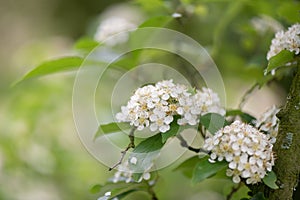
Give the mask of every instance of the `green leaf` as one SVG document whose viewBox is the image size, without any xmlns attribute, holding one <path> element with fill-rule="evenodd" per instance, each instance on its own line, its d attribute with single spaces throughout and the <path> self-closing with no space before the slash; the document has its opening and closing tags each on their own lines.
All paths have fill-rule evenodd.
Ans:
<svg viewBox="0 0 300 200">
<path fill-rule="evenodd" d="M 180 127 L 177 123 L 177 118 L 178 120 L 179 116 L 174 116 L 174 120 L 173 121 L 170 125 L 170 130 L 164 133 L 161 133 L 162 137 L 162 143 L 165 143 L 167 140 L 169 138 L 177 135 L 178 132 Z"/>
<path fill-rule="evenodd" d="M 95 134 L 95 138 L 96 138 L 103 134 L 107 134 L 117 132 L 123 132 L 121 131 L 126 130 L 130 129 L 131 125 L 130 127 L 129 123 L 125 123 L 121 122 L 122 123 L 113 122 L 112 123 L 100 125 L 98 128 L 97 132 Z"/>
<path fill-rule="evenodd" d="M 90 38 L 81 38 L 77 41 L 76 42 L 74 46 L 75 49 L 83 51 L 87 53 L 91 52 L 95 47 L 99 46 L 99 42 L 96 41 Z"/>
<path fill-rule="evenodd" d="M 71 56 L 67 57 L 63 57 L 58 59 L 47 61 L 39 65 L 35 68 L 29 72 L 20 80 L 15 84 L 22 82 L 22 81 L 47 75 L 59 72 L 63 72 L 72 70 L 77 69 L 80 67 L 84 60 L 83 58 L 76 56 Z"/>
<path fill-rule="evenodd" d="M 229 110 L 227 111 L 226 112 L 226 116 L 239 116 L 243 122 L 248 123 L 253 125 L 256 119 L 256 118 L 251 115 L 240 110 Z"/>
<path fill-rule="evenodd" d="M 153 162 L 157 157 L 159 153 L 159 150 L 163 147 L 162 138 L 161 134 L 157 134 L 153 136 L 149 138 L 148 138 L 137 145 L 132 152 L 129 157 L 129 161 L 132 157 L 137 157 L 137 163 L 135 164 L 130 163 L 130 169 L 134 171 L 137 174 L 133 177 L 135 181 L 138 181 L 141 176 L 143 172 L 151 167 Z"/>
<path fill-rule="evenodd" d="M 185 177 L 186 175 L 186 177 L 191 179 L 193 175 L 193 169 L 194 169 L 196 164 L 197 164 L 199 160 L 199 156 L 196 156 L 192 157 L 186 160 L 173 170 L 176 171 L 180 171 L 182 172 Z"/>
<path fill-rule="evenodd" d="M 102 185 L 98 184 L 94 185 L 90 190 L 90 193 L 95 194 L 100 192 L 102 187 Z"/>
<path fill-rule="evenodd" d="M 263 182 L 269 187 L 272 189 L 277 189 L 279 188 L 276 184 L 277 177 L 275 173 L 273 171 L 269 172 L 263 179 Z"/>
<path fill-rule="evenodd" d="M 117 195 L 111 197 L 108 199 L 116 199 L 120 200 L 124 198 L 129 194 L 136 191 L 140 191 L 137 189 L 130 189 L 132 190 L 125 189 L 127 190 Z"/>
<path fill-rule="evenodd" d="M 274 69 L 278 68 L 279 67 L 283 66 L 287 63 L 292 61 L 294 58 L 294 52 L 291 52 L 287 50 L 282 50 L 281 52 L 274 56 L 270 58 L 266 71 L 266 73 L 268 73 Z"/>
<path fill-rule="evenodd" d="M 250 200 L 266 200 L 266 198 L 265 198 L 263 193 L 261 192 L 259 192 L 253 196 Z"/>
<path fill-rule="evenodd" d="M 215 113 L 208 113 L 200 117 L 200 122 L 209 132 L 213 134 L 219 130 L 223 127 L 228 124 L 228 123 L 222 115 Z"/>
<path fill-rule="evenodd" d="M 129 194 L 136 191 L 145 191 L 147 190 L 147 186 L 145 182 L 138 183 L 134 183 L 130 182 L 131 183 L 120 182 L 116 182 L 118 183 L 106 183 L 101 189 L 100 194 L 103 195 L 107 192 L 111 192 L 111 195 L 105 199 L 113 199 L 117 197 L 119 199 L 121 199 L 125 197 Z M 104 195 L 103 197 L 105 197 Z"/>
<path fill-rule="evenodd" d="M 226 167 L 228 163 L 225 161 L 213 163 L 209 163 L 208 158 L 210 157 L 206 156 L 202 158 L 201 158 L 194 168 L 192 180 L 193 183 L 197 183 L 202 181 L 213 176 L 214 175 L 219 171 Z"/>
<path fill-rule="evenodd" d="M 163 27 L 167 25 L 173 18 L 170 16 L 156 16 L 154 17 L 149 19 L 142 23 L 139 27 L 139 28 L 148 27 Z"/>
</svg>

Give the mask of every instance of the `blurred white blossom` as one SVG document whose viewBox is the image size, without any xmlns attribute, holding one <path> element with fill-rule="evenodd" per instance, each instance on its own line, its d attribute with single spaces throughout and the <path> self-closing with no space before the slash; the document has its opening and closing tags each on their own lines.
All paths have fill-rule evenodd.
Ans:
<svg viewBox="0 0 300 200">
<path fill-rule="evenodd" d="M 130 99 L 126 106 L 121 106 L 121 111 L 115 115 L 118 122 L 128 122 L 133 126 L 137 127 L 137 130 L 142 130 L 146 127 L 149 127 L 151 131 L 155 132 L 157 130 L 163 133 L 168 131 L 170 128 L 170 124 L 174 119 L 173 115 L 179 115 L 181 118 L 176 122 L 180 125 L 196 125 L 199 121 L 199 116 L 211 112 L 218 113 L 224 116 L 225 111 L 221 106 L 218 95 L 208 88 L 202 88 L 202 90 L 196 90 L 195 94 L 190 93 L 185 85 L 179 84 L 174 84 L 172 80 L 166 80 L 155 83 L 155 85 L 148 85 L 137 89 L 134 94 Z"/>
<path fill-rule="evenodd" d="M 263 34 L 264 34 L 269 30 L 276 33 L 282 30 L 283 30 L 283 26 L 277 21 L 273 18 L 269 16 L 266 15 L 262 15 L 258 17 L 253 17 L 251 20 L 251 24 L 258 33 Z"/>
<path fill-rule="evenodd" d="M 136 157 L 132 157 L 128 162 L 128 160 L 119 165 L 118 164 L 117 170 L 112 179 L 113 184 L 114 183 L 121 182 L 123 181 L 127 183 L 132 182 L 134 182 L 133 175 L 134 174 L 133 170 L 130 169 L 130 164 L 136 165 L 137 163 L 137 159 Z M 150 171 L 153 165 L 153 163 L 148 166 L 148 169 L 144 170 L 144 171 L 140 178 L 137 182 L 141 182 L 143 180 L 149 180 L 151 177 Z"/>
<path fill-rule="evenodd" d="M 94 39 L 98 41 L 103 42 L 110 46 L 113 46 L 117 44 L 126 42 L 128 39 L 129 35 L 127 31 L 137 28 L 137 25 L 130 21 L 124 18 L 118 17 L 109 17 L 111 18 L 104 19 L 97 28 L 97 30 L 94 36 Z M 111 36 L 115 36 L 113 38 L 109 39 Z"/>
<path fill-rule="evenodd" d="M 256 120 L 255 126 L 261 131 L 263 131 L 267 133 L 271 138 L 273 143 L 275 143 L 278 132 L 279 120 L 276 115 L 276 114 L 281 110 L 274 105 L 271 107 L 265 112 L 262 115 L 258 120 Z"/>
<path fill-rule="evenodd" d="M 136 29 L 140 23 L 144 21 L 144 18 L 142 12 L 134 6 L 130 6 L 127 4 L 117 4 L 110 7 L 103 12 L 99 18 L 99 23 L 96 31 L 93 38 L 97 41 L 102 42 L 109 46 L 112 46 L 126 42 L 128 41 L 129 35 L 128 31 Z"/>
<path fill-rule="evenodd" d="M 224 160 L 228 162 L 228 168 L 226 174 L 232 178 L 233 182 L 238 183 L 240 182 L 242 178 L 246 179 L 246 184 L 254 184 L 260 182 L 263 177 L 269 172 L 271 171 L 274 164 L 274 158 L 272 150 L 273 145 L 270 141 L 270 137 L 250 125 L 248 125 L 237 120 L 230 125 L 225 127 L 220 130 L 213 136 L 209 137 L 205 140 L 203 148 L 211 152 L 210 157 L 210 162 L 222 161 Z"/>
<path fill-rule="evenodd" d="M 275 38 L 272 41 L 269 52 L 267 54 L 267 58 L 268 60 L 279 53 L 283 50 L 287 50 L 291 52 L 293 52 L 297 55 L 299 54 L 300 50 L 300 24 L 297 23 L 288 28 L 288 30 L 286 31 L 281 30 L 275 34 Z"/>
</svg>

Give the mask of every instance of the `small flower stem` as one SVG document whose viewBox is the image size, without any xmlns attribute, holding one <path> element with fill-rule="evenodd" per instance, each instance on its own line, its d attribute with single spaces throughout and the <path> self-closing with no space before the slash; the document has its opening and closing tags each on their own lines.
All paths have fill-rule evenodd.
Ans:
<svg viewBox="0 0 300 200">
<path fill-rule="evenodd" d="M 109 168 L 109 172 L 110 171 L 114 169 L 119 165 L 122 164 L 124 158 L 127 152 L 130 148 L 135 148 L 134 137 L 134 131 L 136 130 L 135 126 L 134 128 L 132 128 L 129 134 L 130 143 L 128 145 L 125 149 L 126 150 L 121 151 L 121 156 L 119 160 L 116 164 Z"/>
<path fill-rule="evenodd" d="M 248 89 L 242 97 L 241 102 L 240 102 L 238 107 L 240 108 L 238 109 L 242 109 L 242 108 L 245 104 L 249 97 L 254 91 L 257 87 L 258 89 L 259 84 L 258 83 L 254 83 L 256 84 L 252 85 L 252 87 Z"/>
<path fill-rule="evenodd" d="M 201 148 L 196 148 L 189 146 L 183 137 L 179 134 L 178 133 L 177 137 L 180 141 L 180 145 L 185 148 L 190 149 L 188 150 L 192 151 L 196 153 L 200 153 L 200 152 L 208 154 L 209 152 Z"/>
<path fill-rule="evenodd" d="M 232 188 L 231 192 L 227 195 L 226 200 L 229 200 L 233 197 L 234 193 L 235 193 L 241 188 L 242 184 L 242 182 L 241 182 L 236 186 L 238 187 L 232 187 Z"/>
</svg>

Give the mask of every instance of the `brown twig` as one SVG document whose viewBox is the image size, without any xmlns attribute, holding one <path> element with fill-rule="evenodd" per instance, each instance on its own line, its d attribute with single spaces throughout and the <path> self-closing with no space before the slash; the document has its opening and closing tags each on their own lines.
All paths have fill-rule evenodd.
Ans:
<svg viewBox="0 0 300 200">
<path fill-rule="evenodd" d="M 226 200 L 230 200 L 234 194 L 235 193 L 241 188 L 242 184 L 242 182 L 240 182 L 237 187 L 233 187 L 230 193 L 227 195 Z"/>
<path fill-rule="evenodd" d="M 121 151 L 121 156 L 119 160 L 116 164 L 109 168 L 109 171 L 113 170 L 115 168 L 119 165 L 122 164 L 124 158 L 127 152 L 130 148 L 135 148 L 134 139 L 134 131 L 137 129 L 135 128 L 136 127 L 132 128 L 129 134 L 130 143 L 128 145 L 125 149 L 126 150 Z"/>
<path fill-rule="evenodd" d="M 198 153 L 200 152 L 208 154 L 209 152 L 201 148 L 196 148 L 189 146 L 183 137 L 179 134 L 178 133 L 177 137 L 180 141 L 180 145 L 185 148 L 189 149 L 191 151 Z"/>
</svg>

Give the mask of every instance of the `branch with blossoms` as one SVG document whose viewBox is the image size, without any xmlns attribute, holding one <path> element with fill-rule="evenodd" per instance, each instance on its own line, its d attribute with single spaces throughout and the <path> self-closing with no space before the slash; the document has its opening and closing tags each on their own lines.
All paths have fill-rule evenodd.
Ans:
<svg viewBox="0 0 300 200">
<path fill-rule="evenodd" d="M 185 85 L 173 83 L 173 80 L 164 80 L 152 85 L 147 85 L 137 89 L 126 105 L 121 107 L 121 112 L 117 113 L 116 118 L 118 122 L 128 123 L 138 131 L 147 129 L 156 134 L 144 140 L 130 153 L 129 158 L 123 162 L 125 155 L 123 150 L 120 161 L 113 167 L 118 169 L 112 182 L 126 181 L 128 183 L 146 183 L 151 186 L 150 194 L 155 194 L 153 189 L 155 182 L 151 174 L 155 171 L 155 159 L 159 156 L 159 152 L 147 158 L 147 155 L 160 150 L 169 138 L 176 137 L 179 141 L 181 146 L 197 154 L 180 165 L 177 170 L 185 172 L 187 165 L 194 163 L 193 173 L 191 178 L 194 183 L 202 181 L 218 173 L 225 173 L 227 177 L 231 177 L 232 182 L 238 185 L 227 195 L 227 199 L 231 199 L 234 194 L 244 185 L 249 187 L 252 198 L 261 199 L 268 197 L 272 199 L 283 199 L 281 190 L 284 195 L 292 195 L 290 188 L 295 188 L 295 183 L 290 181 L 290 176 L 287 180 L 283 173 L 287 158 L 290 162 L 295 162 L 295 156 L 286 156 L 284 151 L 297 151 L 294 136 L 294 132 L 300 131 L 295 129 L 295 123 L 299 125 L 299 105 L 300 77 L 299 72 L 295 77 L 289 96 L 292 96 L 282 112 L 275 105 L 265 111 L 263 115 L 257 119 L 239 110 L 225 112 L 216 93 L 210 89 L 204 87 L 200 90 L 191 90 Z M 266 74 L 271 73 L 275 78 L 277 73 L 280 73 L 281 67 L 286 67 L 294 64 L 299 65 L 296 55 L 300 53 L 300 25 L 297 24 L 289 28 L 286 32 L 282 31 L 276 34 L 267 56 L 269 63 Z M 204 140 L 203 147 L 197 148 L 190 146 L 180 133 L 187 126 L 191 127 L 196 126 L 196 130 Z M 239 107 L 241 109 L 247 98 L 260 84 L 255 84 L 244 96 Z M 278 161 L 275 160 L 275 154 L 273 149 L 274 143 Z M 273 169 L 276 162 L 275 170 L 279 177 L 278 181 Z M 295 174 L 299 174 L 299 168 L 294 168 Z M 157 199 L 156 195 L 152 195 L 153 199 Z M 281 120 L 279 127 L 278 115 Z M 278 136 L 278 131 L 284 133 Z M 131 147 L 129 143 L 126 152 Z M 287 168 L 293 168 L 294 163 Z M 147 153 L 145 157 L 139 155 Z M 292 176 L 295 180 L 298 176 Z M 287 188 L 285 184 L 292 186 Z M 290 117 L 286 116 L 289 111 Z M 268 77 L 266 81 L 272 80 Z M 289 155 L 296 155 L 291 152 Z M 293 121 L 294 125 L 289 124 Z M 138 171 L 135 169 L 143 169 Z"/>
</svg>

